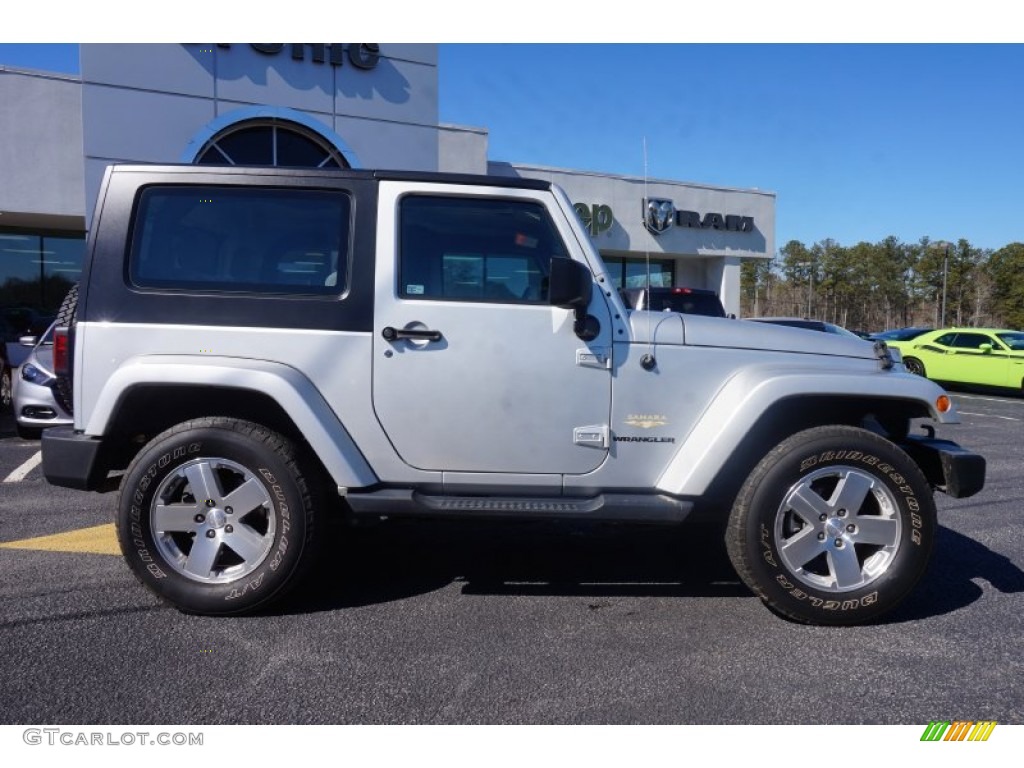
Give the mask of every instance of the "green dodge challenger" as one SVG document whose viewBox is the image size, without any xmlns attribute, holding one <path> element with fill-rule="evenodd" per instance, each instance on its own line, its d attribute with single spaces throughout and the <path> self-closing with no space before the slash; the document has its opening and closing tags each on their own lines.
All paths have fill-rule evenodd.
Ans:
<svg viewBox="0 0 1024 768">
<path fill-rule="evenodd" d="M 908 341 L 888 342 L 888 346 L 900 350 L 907 371 L 938 381 L 1006 388 L 1024 391 L 1024 331 L 976 328 L 952 329 L 947 328 L 929 332 Z"/>
</svg>

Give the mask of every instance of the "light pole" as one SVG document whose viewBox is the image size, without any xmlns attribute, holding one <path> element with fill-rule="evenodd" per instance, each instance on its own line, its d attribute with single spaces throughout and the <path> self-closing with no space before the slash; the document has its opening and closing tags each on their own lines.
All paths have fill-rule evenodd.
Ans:
<svg viewBox="0 0 1024 768">
<path fill-rule="evenodd" d="M 944 248 L 944 258 L 943 262 L 941 312 L 939 327 L 945 327 L 947 288 L 947 280 L 949 253 L 951 244 L 947 241 L 938 241 L 931 246 L 937 248 Z"/>
</svg>

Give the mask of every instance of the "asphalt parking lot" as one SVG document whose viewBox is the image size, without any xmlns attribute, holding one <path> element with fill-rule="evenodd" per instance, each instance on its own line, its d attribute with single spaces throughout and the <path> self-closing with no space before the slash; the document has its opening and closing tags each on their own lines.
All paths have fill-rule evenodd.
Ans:
<svg viewBox="0 0 1024 768">
<path fill-rule="evenodd" d="M 220 619 L 186 616 L 159 603 L 137 583 L 117 555 L 0 547 L 0 722 L 7 724 L 336 723 L 924 723 L 941 718 L 1024 723 L 1024 656 L 1020 649 L 1024 579 L 1024 398 L 954 394 L 964 422 L 939 433 L 987 456 L 988 487 L 976 497 L 958 501 L 938 495 L 941 529 L 930 571 L 912 596 L 881 624 L 852 628 L 812 628 L 774 617 L 738 581 L 719 542 L 705 531 L 525 524 L 472 527 L 418 523 L 331 531 L 332 551 L 305 592 L 268 616 Z M 95 548 L 107 541 L 115 497 L 48 487 L 33 461 L 39 445 L 17 439 L 9 416 L 0 419 L 0 543 L 90 528 Z"/>
</svg>

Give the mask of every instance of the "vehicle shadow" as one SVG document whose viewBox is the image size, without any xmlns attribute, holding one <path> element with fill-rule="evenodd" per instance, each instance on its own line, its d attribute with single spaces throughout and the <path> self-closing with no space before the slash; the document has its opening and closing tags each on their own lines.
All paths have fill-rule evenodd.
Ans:
<svg viewBox="0 0 1024 768">
<path fill-rule="evenodd" d="M 671 528 L 651 526 L 541 522 L 501 522 L 391 521 L 371 528 L 348 528 L 330 532 L 327 551 L 307 587 L 275 611 L 286 614 L 317 612 L 399 600 L 461 583 L 463 595 L 685 596 L 751 596 L 749 590 L 740 583 L 726 555 L 720 531 L 698 526 Z"/>
<path fill-rule="evenodd" d="M 969 605 L 981 597 L 984 591 L 975 581 L 980 579 L 988 582 L 993 588 L 1005 594 L 1024 593 L 1024 572 L 1008 558 L 993 551 L 979 542 L 948 528 L 940 526 L 930 565 L 919 585 L 904 603 L 883 619 L 883 623 L 898 623 L 919 620 L 950 613 Z"/>
<path fill-rule="evenodd" d="M 584 523 L 403 521 L 397 520 L 365 528 L 336 526 L 329 532 L 325 554 L 303 590 L 270 612 L 276 614 L 304 614 L 397 601 L 459 584 L 464 595 L 586 596 L 591 597 L 749 597 L 752 593 L 740 582 L 727 557 L 719 529 L 707 526 L 657 527 Z M 880 620 L 885 624 L 915 621 L 951 613 L 976 601 L 984 592 L 974 581 L 982 578 L 1002 593 L 1024 593 L 1024 572 L 1006 557 L 964 535 L 940 526 L 932 561 L 921 583 L 902 605 Z"/>
</svg>

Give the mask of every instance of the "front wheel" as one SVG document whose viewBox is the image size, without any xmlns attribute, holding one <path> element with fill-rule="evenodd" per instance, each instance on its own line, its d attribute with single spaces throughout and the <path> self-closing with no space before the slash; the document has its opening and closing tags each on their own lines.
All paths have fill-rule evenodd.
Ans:
<svg viewBox="0 0 1024 768">
<path fill-rule="evenodd" d="M 124 475 L 120 495 L 117 529 L 122 552 L 135 575 L 153 592 L 185 612 L 212 615 L 252 612 L 284 594 L 311 565 L 315 510 L 309 486 L 298 464 L 295 447 L 284 437 L 249 422 L 212 416 L 178 425 L 155 437 L 135 458 Z"/>
<path fill-rule="evenodd" d="M 869 621 L 892 609 L 912 590 L 926 569 L 937 530 L 936 514 L 930 486 L 914 462 L 895 445 L 873 433 L 846 425 L 812 428 L 786 439 L 761 461 L 744 484 L 733 507 L 727 532 L 727 550 L 739 576 L 771 609 L 791 619 L 810 624 L 847 625 Z"/>
</svg>

